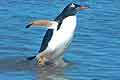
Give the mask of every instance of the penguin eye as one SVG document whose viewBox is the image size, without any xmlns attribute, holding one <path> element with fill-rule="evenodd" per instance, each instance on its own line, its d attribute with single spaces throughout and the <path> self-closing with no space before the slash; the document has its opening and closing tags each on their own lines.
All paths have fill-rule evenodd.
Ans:
<svg viewBox="0 0 120 80">
<path fill-rule="evenodd" d="M 76 6 L 72 3 L 70 7 L 73 8 Z"/>
</svg>

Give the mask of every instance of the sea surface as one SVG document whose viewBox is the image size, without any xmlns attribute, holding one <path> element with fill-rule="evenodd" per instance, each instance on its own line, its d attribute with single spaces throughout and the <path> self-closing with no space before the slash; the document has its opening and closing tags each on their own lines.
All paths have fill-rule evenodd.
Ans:
<svg viewBox="0 0 120 80">
<path fill-rule="evenodd" d="M 0 0 L 0 80 L 120 80 L 120 0 Z M 82 4 L 89 5 L 90 8 L 79 13 L 77 15 L 77 26 L 73 40 L 70 47 L 68 49 L 65 53 L 64 59 L 72 64 L 66 67 L 62 68 L 53 68 L 55 67 L 42 68 L 38 67 L 34 61 L 27 61 L 26 58 L 32 55 L 36 55 L 41 45 L 41 42 L 45 33 L 47 29 L 45 28 L 31 28 L 27 29 L 24 27 L 32 21 L 41 19 L 45 19 L 54 20 L 54 19 L 63 9 L 66 5 L 70 3 L 70 2 L 74 2 L 78 4 Z M 69 30 L 69 26 L 67 26 L 68 28 Z"/>
</svg>

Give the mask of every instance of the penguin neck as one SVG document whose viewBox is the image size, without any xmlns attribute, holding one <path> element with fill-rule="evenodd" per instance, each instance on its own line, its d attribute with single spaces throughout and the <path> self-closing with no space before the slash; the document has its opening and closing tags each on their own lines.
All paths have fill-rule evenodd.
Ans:
<svg viewBox="0 0 120 80">
<path fill-rule="evenodd" d="M 75 15 L 73 16 L 69 16 L 65 18 L 62 22 L 61 26 L 59 30 L 63 31 L 61 32 L 69 33 L 73 33 L 76 27 L 76 16 Z"/>
<path fill-rule="evenodd" d="M 56 21 L 59 23 L 63 23 L 62 22 L 66 17 L 70 16 L 74 16 L 75 15 L 70 15 L 66 14 L 63 12 L 57 16 L 55 20 Z"/>
<path fill-rule="evenodd" d="M 55 21 L 59 22 L 58 23 L 57 31 L 58 30 L 59 30 L 60 27 L 64 19 L 68 17 L 69 16 L 75 16 L 73 15 L 68 15 L 63 12 L 55 18 Z"/>
</svg>

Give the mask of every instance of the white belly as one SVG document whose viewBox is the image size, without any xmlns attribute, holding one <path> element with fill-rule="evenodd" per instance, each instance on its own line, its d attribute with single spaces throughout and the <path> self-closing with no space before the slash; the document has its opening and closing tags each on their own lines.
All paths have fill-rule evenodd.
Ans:
<svg viewBox="0 0 120 80">
<path fill-rule="evenodd" d="M 56 57 L 63 54 L 63 51 L 68 47 L 71 42 L 71 40 L 73 36 L 75 30 L 76 24 L 76 16 L 70 16 L 66 18 L 63 20 L 63 21 L 59 30 L 54 30 L 53 36 L 52 37 L 48 45 L 47 50 L 54 52 L 53 55 L 54 56 Z"/>
</svg>

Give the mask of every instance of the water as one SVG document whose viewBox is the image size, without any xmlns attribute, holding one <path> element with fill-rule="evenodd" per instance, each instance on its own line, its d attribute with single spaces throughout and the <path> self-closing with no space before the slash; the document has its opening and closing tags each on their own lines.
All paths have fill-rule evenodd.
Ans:
<svg viewBox="0 0 120 80">
<path fill-rule="evenodd" d="M 119 6 L 120 1 L 118 0 L 73 0 L 75 2 L 79 4 L 84 4 L 84 3 L 90 6 L 90 9 L 83 11 L 80 12 L 77 16 L 78 18 L 77 23 L 77 27 L 72 44 L 66 52 L 64 58 L 68 61 L 73 63 L 74 64 L 63 68 L 58 68 L 47 66 L 49 67 L 42 67 L 42 68 L 35 64 L 34 61 L 26 61 L 25 58 L 32 55 L 36 54 L 39 49 L 41 42 L 42 39 L 45 33 L 46 29 L 42 28 L 33 28 L 25 29 L 25 26 L 31 21 L 41 19 L 49 19 L 51 20 L 55 18 L 62 10 L 68 3 L 72 2 L 72 0 L 29 0 L 1 0 L 0 5 L 0 80 L 120 80 L 120 48 L 120 40 L 119 42 L 120 36 L 120 26 L 119 28 L 120 20 L 120 4 Z"/>
</svg>

